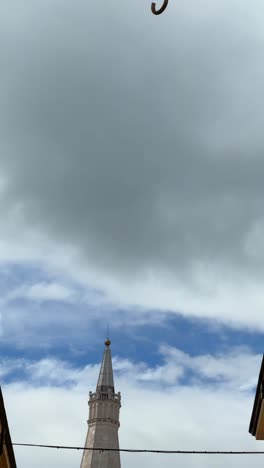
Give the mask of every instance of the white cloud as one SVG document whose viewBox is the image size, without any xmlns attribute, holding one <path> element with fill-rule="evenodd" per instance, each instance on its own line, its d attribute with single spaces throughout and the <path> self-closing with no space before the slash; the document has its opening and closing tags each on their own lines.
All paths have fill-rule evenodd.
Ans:
<svg viewBox="0 0 264 468">
<path fill-rule="evenodd" d="M 262 445 L 254 440 L 248 433 L 248 426 L 253 403 L 253 394 L 236 386 L 239 380 L 247 382 L 254 376 L 256 382 L 258 374 L 259 357 L 236 350 L 238 360 L 234 360 L 231 353 L 221 357 L 202 357 L 207 364 L 198 358 L 182 355 L 182 366 L 185 367 L 188 358 L 194 367 L 198 362 L 197 372 L 205 368 L 205 374 L 213 375 L 207 366 L 209 359 L 221 365 L 221 375 L 228 375 L 229 380 L 235 384 L 230 386 L 221 380 L 218 386 L 193 383 L 182 386 L 176 383 L 168 386 L 161 374 L 158 386 L 153 387 L 149 381 L 141 379 L 142 365 L 128 361 L 121 361 L 116 377 L 116 389 L 121 391 L 122 395 L 120 446 L 124 448 L 193 450 L 260 450 Z M 94 389 L 100 366 L 88 366 L 76 369 L 71 365 L 59 361 L 45 360 L 34 364 L 24 363 L 30 379 L 6 385 L 3 389 L 13 442 L 26 442 L 83 446 L 87 428 L 86 423 L 88 409 L 87 405 L 88 391 Z M 222 467 L 224 462 L 233 467 L 247 467 L 249 462 L 260 468 L 262 462 L 259 457 L 221 457 L 132 454 L 122 454 L 123 467 L 131 468 L 136 464 L 140 467 L 158 467 L 165 463 L 169 467 L 184 463 L 194 467 Z M 19 468 L 45 467 L 54 468 L 59 465 L 71 468 L 78 465 L 81 456 L 79 452 L 32 449 L 26 448 L 15 448 Z M 175 356 L 180 357 L 175 349 L 166 354 L 168 361 L 164 366 L 175 366 Z M 239 379 L 236 367 L 240 359 L 245 366 L 243 378 Z M 70 386 L 65 384 L 70 380 L 74 383 Z M 146 365 L 145 372 L 151 371 Z M 116 358 L 115 367 L 120 362 Z"/>
<path fill-rule="evenodd" d="M 224 268 L 216 270 L 212 267 L 205 268 L 200 265 L 194 268 L 191 279 L 183 275 L 182 279 L 172 277 L 164 272 L 149 272 L 142 278 L 136 276 L 127 280 L 123 281 L 100 270 L 95 266 L 91 268 L 85 263 L 77 249 L 63 243 L 59 244 L 35 230 L 22 229 L 21 238 L 17 237 L 16 229 L 10 226 L 19 222 L 14 215 L 11 224 L 5 223 L 5 231 L 0 239 L 0 267 L 4 269 L 8 263 L 19 263 L 25 267 L 35 264 L 46 272 L 47 278 L 56 276 L 56 283 L 49 283 L 49 278 L 41 283 L 29 286 L 21 285 L 9 295 L 25 296 L 34 301 L 42 301 L 52 299 L 70 302 L 77 298 L 80 291 L 75 290 L 76 287 L 102 292 L 98 294 L 83 294 L 81 300 L 97 308 L 101 306 L 112 309 L 121 307 L 130 310 L 134 316 L 130 320 L 145 323 L 151 321 L 155 322 L 161 320 L 160 314 L 157 318 L 152 311 L 165 312 L 175 312 L 187 317 L 213 320 L 235 328 L 249 328 L 255 330 L 264 330 L 264 317 L 263 313 L 264 303 L 262 291 L 262 278 L 228 271 Z M 66 286 L 72 282 L 72 286 Z M 151 314 L 146 312 L 152 310 Z"/>
<path fill-rule="evenodd" d="M 42 282 L 29 285 L 23 285 L 14 290 L 7 295 L 7 300 L 20 299 L 27 299 L 40 302 L 53 300 L 56 301 L 71 302 L 74 298 L 74 292 L 69 288 L 63 285 L 58 283 L 53 283 Z"/>
<path fill-rule="evenodd" d="M 204 378 L 218 383 L 218 386 L 226 388 L 230 385 L 235 388 L 242 390 L 249 390 L 255 387 L 259 364 L 262 355 L 257 355 L 253 353 L 246 347 L 236 347 L 224 353 L 213 355 L 199 355 L 191 356 L 175 348 L 167 346 L 161 346 L 161 351 L 164 356 L 166 362 L 171 366 L 179 366 L 183 369 L 192 371 L 195 377 L 196 382 L 203 382 Z"/>
</svg>

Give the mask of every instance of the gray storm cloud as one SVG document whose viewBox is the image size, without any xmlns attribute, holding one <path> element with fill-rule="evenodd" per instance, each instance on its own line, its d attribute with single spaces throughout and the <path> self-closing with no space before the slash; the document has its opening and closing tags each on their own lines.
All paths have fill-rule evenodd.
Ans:
<svg viewBox="0 0 264 468">
<path fill-rule="evenodd" d="M 8 183 L 2 199 L 2 211 L 20 203 L 27 223 L 41 230 L 61 244 L 65 242 L 78 248 L 91 269 L 93 265 L 116 278 L 134 277 L 148 271 L 179 277 L 185 272 L 191 272 L 194 265 L 212 266 L 215 270 L 224 267 L 233 271 L 260 272 L 264 265 L 262 252 L 264 147 L 262 98 L 264 77 L 263 54 L 263 7 L 260 2 L 208 1 L 182 2 L 171 0 L 169 7 L 159 19 L 151 15 L 149 2 L 121 0 L 109 2 L 60 1 L 46 2 L 36 0 L 24 3 L 14 1 L 12 8 L 0 5 L 0 50 L 3 72 L 0 82 L 1 112 L 1 142 L 0 165 Z"/>
</svg>

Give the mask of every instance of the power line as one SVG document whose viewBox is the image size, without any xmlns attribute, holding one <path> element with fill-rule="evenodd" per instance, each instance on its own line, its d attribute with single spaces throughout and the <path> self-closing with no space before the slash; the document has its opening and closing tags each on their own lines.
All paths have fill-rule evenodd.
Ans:
<svg viewBox="0 0 264 468">
<path fill-rule="evenodd" d="M 94 448 L 75 446 L 53 445 L 40 444 L 24 443 L 11 443 L 13 444 L 3 443 L 6 445 L 18 446 L 27 447 L 41 448 L 58 449 L 75 450 L 79 450 L 102 451 L 100 452 L 109 451 L 119 452 L 136 453 L 145 453 L 168 454 L 179 454 L 186 455 L 184 454 L 199 455 L 264 455 L 264 451 L 210 451 L 188 450 L 162 450 L 140 449 L 126 449 L 104 448 Z"/>
</svg>

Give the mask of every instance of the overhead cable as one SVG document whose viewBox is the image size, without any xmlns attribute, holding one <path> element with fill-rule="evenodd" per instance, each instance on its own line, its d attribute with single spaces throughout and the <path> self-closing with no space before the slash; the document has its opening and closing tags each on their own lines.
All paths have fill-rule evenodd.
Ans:
<svg viewBox="0 0 264 468">
<path fill-rule="evenodd" d="M 193 455 L 264 455 L 264 451 L 232 451 L 200 450 L 174 450 L 140 449 L 128 449 L 96 447 L 86 447 L 76 446 L 56 445 L 38 444 L 28 443 L 11 443 L 13 444 L 4 443 L 5 445 L 9 445 L 25 447 L 42 448 L 56 449 L 77 450 L 83 450 L 107 452 L 113 451 L 114 452 L 140 453 L 170 454 L 175 454 L 184 455 L 188 454 Z"/>
</svg>

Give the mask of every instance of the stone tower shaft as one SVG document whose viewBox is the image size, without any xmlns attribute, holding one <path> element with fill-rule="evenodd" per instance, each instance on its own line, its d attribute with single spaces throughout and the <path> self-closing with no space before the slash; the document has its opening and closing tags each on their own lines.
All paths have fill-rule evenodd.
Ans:
<svg viewBox="0 0 264 468">
<path fill-rule="evenodd" d="M 110 340 L 105 341 L 106 347 L 104 351 L 100 372 L 95 392 L 89 392 L 89 402 L 88 400 L 89 409 L 88 430 L 85 447 L 99 449 L 97 450 L 84 450 L 81 464 L 81 468 L 120 468 L 120 455 L 118 451 L 111 451 L 103 450 L 108 448 L 115 449 L 119 449 L 118 433 L 119 425 L 119 413 L 121 405 L 121 393 L 115 393 L 110 344 Z"/>
</svg>

